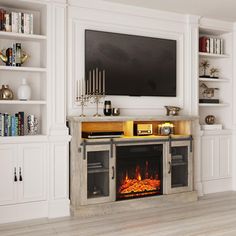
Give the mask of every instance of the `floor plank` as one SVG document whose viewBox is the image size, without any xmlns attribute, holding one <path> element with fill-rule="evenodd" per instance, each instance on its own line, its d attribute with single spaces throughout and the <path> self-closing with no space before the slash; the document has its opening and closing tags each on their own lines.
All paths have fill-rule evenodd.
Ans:
<svg viewBox="0 0 236 236">
<path fill-rule="evenodd" d="M 175 235 L 182 236 L 236 236 L 236 192 L 228 192 L 226 193 L 211 194 L 201 198 L 196 202 L 181 203 L 179 204 L 175 203 L 163 204 L 159 207 L 146 209 L 132 210 L 132 211 L 93 217 L 69 217 L 51 220 L 45 219 L 22 222 L 0 225 L 0 235 L 3 236 L 86 236 L 139 236 L 143 235 L 148 236 L 171 236 Z"/>
</svg>

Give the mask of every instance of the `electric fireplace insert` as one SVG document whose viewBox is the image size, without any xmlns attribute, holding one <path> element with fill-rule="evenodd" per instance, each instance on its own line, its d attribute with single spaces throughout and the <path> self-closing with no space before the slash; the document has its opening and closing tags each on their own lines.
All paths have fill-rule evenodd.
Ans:
<svg viewBox="0 0 236 236">
<path fill-rule="evenodd" d="M 116 200 L 121 200 L 140 197 L 150 196 L 155 195 L 159 195 L 163 194 L 163 144 L 158 144 L 156 145 L 144 145 L 122 146 L 117 146 L 116 152 Z"/>
</svg>

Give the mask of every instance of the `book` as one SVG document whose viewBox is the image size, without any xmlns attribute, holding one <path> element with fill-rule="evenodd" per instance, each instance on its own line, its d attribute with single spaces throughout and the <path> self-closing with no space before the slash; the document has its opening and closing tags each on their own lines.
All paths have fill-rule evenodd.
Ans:
<svg viewBox="0 0 236 236">
<path fill-rule="evenodd" d="M 24 112 L 18 112 L 18 130 L 19 128 L 18 132 L 19 136 L 23 136 L 24 134 Z"/>
<path fill-rule="evenodd" d="M 4 136 L 4 114 L 0 113 L 0 136 Z"/>
<path fill-rule="evenodd" d="M 6 13 L 4 16 L 4 27 L 6 32 L 11 32 L 12 30 L 11 17 L 11 13 Z"/>
<path fill-rule="evenodd" d="M 34 21 L 33 18 L 33 14 L 31 14 L 33 13 L 29 14 L 29 21 L 30 27 L 29 28 L 30 32 L 29 30 L 30 34 L 32 34 L 34 33 L 34 29 L 33 25 Z"/>
<path fill-rule="evenodd" d="M 19 29 L 18 28 L 19 25 L 18 20 L 19 16 L 17 12 L 13 12 L 11 13 L 12 19 L 12 32 L 14 33 L 18 33 Z"/>
<path fill-rule="evenodd" d="M 16 135 L 15 131 L 16 133 L 15 124 L 15 116 L 11 116 L 11 136 L 15 136 Z"/>
</svg>

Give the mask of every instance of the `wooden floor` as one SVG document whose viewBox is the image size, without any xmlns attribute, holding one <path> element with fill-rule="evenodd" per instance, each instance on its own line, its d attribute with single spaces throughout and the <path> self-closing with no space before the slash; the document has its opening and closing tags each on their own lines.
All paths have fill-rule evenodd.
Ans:
<svg viewBox="0 0 236 236">
<path fill-rule="evenodd" d="M 68 218 L 49 220 L 45 219 L 11 224 L 0 225 L 0 236 L 47 236 L 51 235 L 66 236 L 142 236 L 188 236 L 220 236 L 225 235 L 236 236 L 236 193 L 228 192 L 229 193 L 214 194 L 202 197 L 199 201 L 195 202 L 182 204 L 164 203 L 160 207 L 141 210 L 134 210 L 122 213 L 97 217 L 83 218 Z"/>
</svg>

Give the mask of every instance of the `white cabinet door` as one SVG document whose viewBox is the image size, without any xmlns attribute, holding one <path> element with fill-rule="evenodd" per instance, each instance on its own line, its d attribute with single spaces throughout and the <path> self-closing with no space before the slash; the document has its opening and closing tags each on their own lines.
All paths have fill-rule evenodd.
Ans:
<svg viewBox="0 0 236 236">
<path fill-rule="evenodd" d="M 18 188 L 19 194 L 19 202 L 25 202 L 45 200 L 46 198 L 46 159 L 45 144 L 24 144 L 19 146 L 19 153 L 18 174 L 20 179 Z"/>
<path fill-rule="evenodd" d="M 231 135 L 222 135 L 218 136 L 203 136 L 202 139 L 202 151 L 201 149 L 202 157 L 202 180 L 205 181 L 227 178 L 231 177 L 231 147 L 232 149 L 231 142 Z"/>
<path fill-rule="evenodd" d="M 202 158 L 202 179 L 203 181 L 216 179 L 219 175 L 219 138 L 216 136 L 204 136 L 203 135 L 201 144 L 202 148 L 201 150 Z"/>
<path fill-rule="evenodd" d="M 17 175 L 15 180 L 15 178 L 14 178 L 16 167 L 17 169 L 16 145 L 0 145 L 0 205 L 15 203 L 17 197 L 16 193 L 17 183 Z"/>
<path fill-rule="evenodd" d="M 231 147 L 232 149 L 231 142 L 231 136 L 227 135 L 223 135 L 218 139 L 220 139 L 220 143 L 219 148 L 220 149 L 219 154 L 220 154 L 219 159 L 219 167 L 220 167 L 219 171 L 220 171 L 219 175 L 222 179 L 223 178 L 231 177 Z"/>
</svg>

